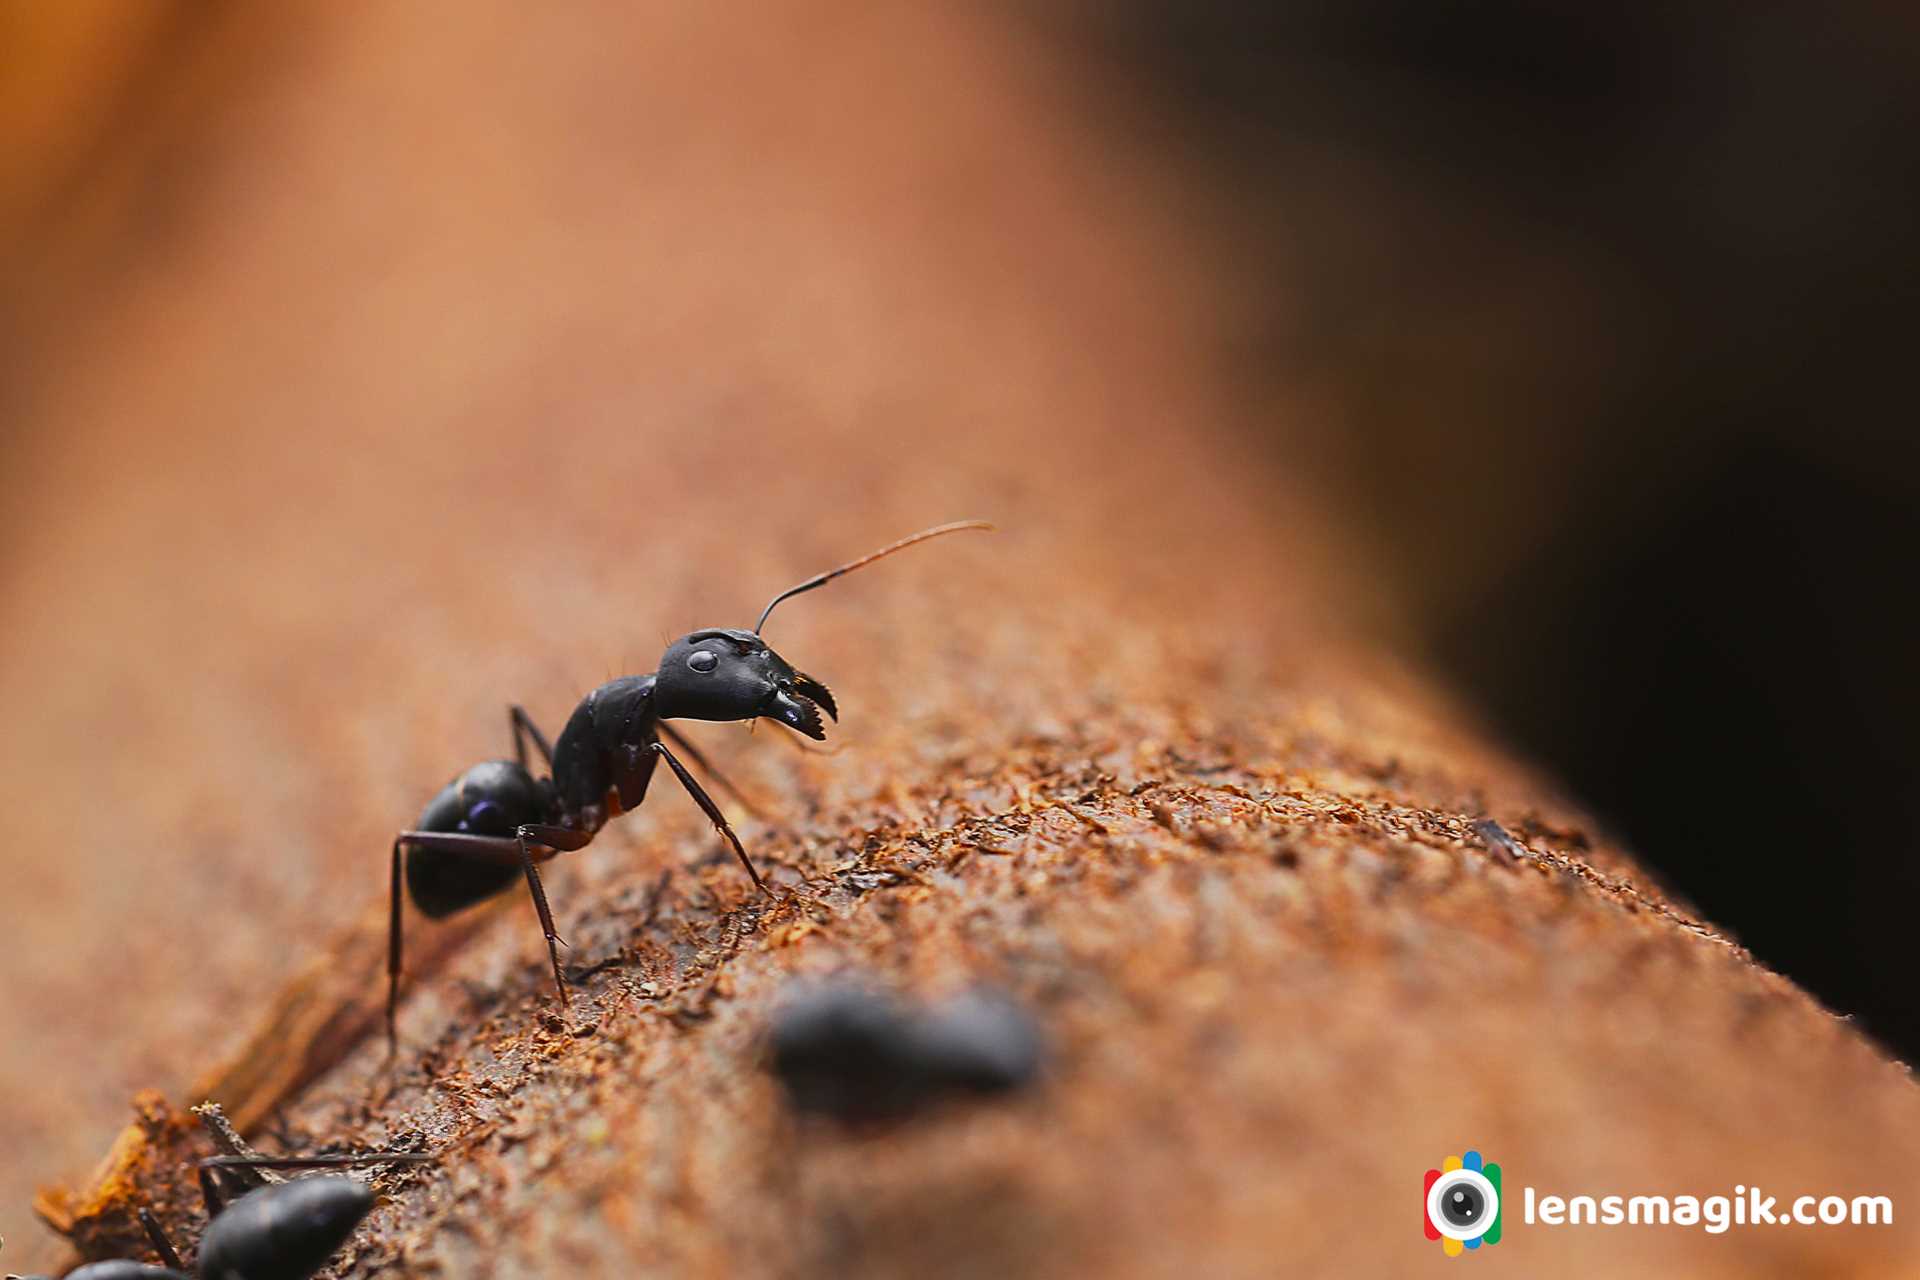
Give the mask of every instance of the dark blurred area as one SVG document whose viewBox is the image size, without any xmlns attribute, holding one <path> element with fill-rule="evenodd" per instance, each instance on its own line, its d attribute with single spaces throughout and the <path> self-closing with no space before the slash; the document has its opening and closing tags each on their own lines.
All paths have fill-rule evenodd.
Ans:
<svg viewBox="0 0 1920 1280">
<path fill-rule="evenodd" d="M 1277 451 L 1312 474 L 1371 542 L 1388 615 L 1476 696 L 1519 749 L 1556 770 L 1709 917 L 1911 1060 L 1920 1052 L 1920 1010 L 1911 999 L 1906 939 L 1920 891 L 1913 822 L 1917 631 L 1910 603 L 1919 481 L 1909 392 L 1920 206 L 1920 12 L 1903 5 L 1780 6 L 1697 3 L 1616 8 L 1494 0 L 1455 5 L 1368 0 L 1357 3 L 1188 4 L 1074 11 L 1106 34 L 1116 82 L 1150 82 L 1157 141 L 1200 184 L 1222 192 L 1219 270 L 1240 307 L 1233 375 L 1264 391 Z"/>
</svg>

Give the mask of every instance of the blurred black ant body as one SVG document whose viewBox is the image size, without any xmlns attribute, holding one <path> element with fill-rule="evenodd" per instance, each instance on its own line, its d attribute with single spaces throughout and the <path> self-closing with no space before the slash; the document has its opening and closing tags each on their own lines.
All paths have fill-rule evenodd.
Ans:
<svg viewBox="0 0 1920 1280">
<path fill-rule="evenodd" d="M 457 777 L 428 804 L 415 828 L 396 835 L 391 857 L 388 1040 L 393 1047 L 402 956 L 403 866 L 406 892 L 427 917 L 441 919 L 503 891 L 524 874 L 545 936 L 561 1006 L 567 1003 L 567 987 L 558 956 L 559 940 L 536 863 L 585 847 L 608 820 L 641 806 L 656 765 L 661 759 L 728 842 L 757 888 L 769 892 L 723 813 L 661 738 L 665 738 L 725 788 L 734 791 L 665 720 L 739 721 L 768 718 L 817 741 L 826 737 L 820 711 L 837 721 L 837 707 L 827 686 L 791 666 L 762 641 L 759 632 L 777 604 L 920 541 L 962 530 L 992 528 L 982 521 L 961 521 L 925 530 L 785 590 L 769 603 L 752 631 L 714 628 L 694 631 L 671 644 L 654 673 L 615 679 L 588 693 L 551 746 L 521 707 L 509 708 L 516 759 L 483 762 Z M 529 768 L 527 743 L 531 739 L 550 775 L 538 778 Z"/>
<path fill-rule="evenodd" d="M 1041 1073 L 1043 1039 L 1031 1016 L 1005 992 L 979 987 L 932 1005 L 904 1000 L 861 983 L 838 981 L 802 989 L 778 1008 L 766 1039 L 766 1062 L 795 1109 L 861 1127 L 896 1120 L 944 1099 L 1012 1093 L 1030 1084 Z"/>
</svg>

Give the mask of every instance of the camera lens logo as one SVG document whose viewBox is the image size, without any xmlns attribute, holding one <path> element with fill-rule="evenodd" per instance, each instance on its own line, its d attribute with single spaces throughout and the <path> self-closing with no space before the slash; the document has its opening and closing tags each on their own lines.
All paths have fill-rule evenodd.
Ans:
<svg viewBox="0 0 1920 1280">
<path fill-rule="evenodd" d="M 1447 1256 L 1452 1257 L 1485 1244 L 1498 1244 L 1501 1239 L 1501 1166 L 1484 1161 L 1479 1152 L 1470 1150 L 1457 1157 L 1449 1157 L 1439 1169 L 1427 1169 L 1425 1176 L 1425 1232 L 1427 1239 L 1440 1241 Z"/>
</svg>

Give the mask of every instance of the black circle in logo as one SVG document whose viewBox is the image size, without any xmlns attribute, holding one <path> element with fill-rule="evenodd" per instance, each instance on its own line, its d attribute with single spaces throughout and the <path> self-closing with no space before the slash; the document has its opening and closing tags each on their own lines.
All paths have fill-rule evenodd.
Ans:
<svg viewBox="0 0 1920 1280">
<path fill-rule="evenodd" d="M 1450 1226 L 1463 1229 L 1476 1225 L 1485 1214 L 1487 1206 L 1486 1199 L 1480 1188 L 1467 1180 L 1462 1179 L 1443 1189 L 1439 1204 L 1440 1212 Z"/>
</svg>

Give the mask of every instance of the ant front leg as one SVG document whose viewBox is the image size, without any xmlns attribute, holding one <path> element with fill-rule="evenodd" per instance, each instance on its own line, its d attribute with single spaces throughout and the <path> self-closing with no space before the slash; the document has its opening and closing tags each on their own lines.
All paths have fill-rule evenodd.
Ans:
<svg viewBox="0 0 1920 1280">
<path fill-rule="evenodd" d="M 665 722 L 659 722 L 657 726 L 659 733 L 668 739 L 737 803 L 753 817 L 757 819 L 763 817 L 758 809 L 737 786 L 709 762 L 693 743 Z"/>
<path fill-rule="evenodd" d="M 755 885 L 762 893 L 770 896 L 771 892 L 758 873 L 734 831 L 716 804 L 667 747 L 657 740 L 650 744 L 650 750 L 665 759 L 682 785 L 730 844 Z"/>
<path fill-rule="evenodd" d="M 593 838 L 593 833 L 569 828 L 540 824 L 525 824 L 516 829 L 520 858 L 547 943 L 559 1001 L 563 1012 L 568 1008 L 569 997 L 558 953 L 559 946 L 567 945 L 557 934 L 553 918 L 531 850 L 532 846 L 543 846 L 557 852 L 571 852 L 585 847 Z"/>
</svg>

